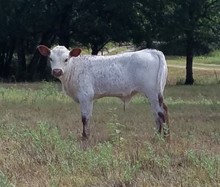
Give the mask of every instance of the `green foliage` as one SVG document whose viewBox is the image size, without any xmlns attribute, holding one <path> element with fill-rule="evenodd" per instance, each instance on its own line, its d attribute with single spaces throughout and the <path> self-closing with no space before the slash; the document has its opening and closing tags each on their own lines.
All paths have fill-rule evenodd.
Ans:
<svg viewBox="0 0 220 187">
<path fill-rule="evenodd" d="M 59 102 L 65 102 L 69 103 L 73 101 L 63 93 L 57 91 L 58 87 L 59 86 L 55 83 L 51 82 L 42 82 L 41 87 L 43 89 L 38 89 L 33 91 L 32 89 L 23 89 L 25 88 L 18 89 L 14 87 L 7 87 L 9 88 L 0 87 L 0 96 L 1 94 L 0 100 L 2 103 L 10 101 L 13 103 L 21 104 L 25 105 L 26 104 L 41 104 L 49 102 L 55 100 Z"/>
<path fill-rule="evenodd" d="M 78 16 L 75 25 L 74 25 L 76 32 L 75 34 L 78 42 L 92 49 L 92 54 L 95 55 L 110 41 L 117 42 L 121 42 L 130 41 L 130 31 L 134 30 L 134 26 L 138 27 L 135 21 L 136 19 L 136 13 L 133 8 L 134 0 L 111 1 L 101 0 L 96 0 L 92 2 L 88 0 L 84 0 L 79 6 Z M 123 6 L 123 9 L 119 8 Z"/>
<path fill-rule="evenodd" d="M 3 187 L 13 187 L 15 186 L 11 184 L 8 179 L 1 171 L 0 169 L 0 186 Z"/>
<path fill-rule="evenodd" d="M 139 48 L 149 48 L 153 47 L 160 48 L 167 54 L 178 54 L 185 55 L 186 44 L 192 42 L 192 47 L 195 54 L 202 54 L 219 48 L 219 21 L 219 12 L 220 6 L 218 0 L 195 0 L 179 1 L 168 0 L 164 1 L 160 0 L 124 0 L 118 1 L 96 0 L 92 1 L 86 0 L 78 0 L 74 1 L 64 0 L 60 1 L 56 0 L 52 1 L 42 0 L 24 0 L 14 1 L 11 0 L 7 1 L 0 1 L 0 67 L 0 80 L 17 82 L 26 81 L 51 80 L 50 73 L 46 64 L 46 58 L 41 58 L 36 49 L 37 44 L 44 44 L 50 46 L 57 44 L 69 47 L 79 46 L 91 49 L 92 54 L 96 54 L 106 46 L 110 42 L 122 43 L 125 42 L 133 43 Z"/>
<path fill-rule="evenodd" d="M 32 158 L 35 162 L 42 163 L 42 164 L 46 163 L 49 165 L 52 163 L 62 161 L 63 155 L 70 145 L 74 150 L 74 145 L 71 141 L 69 142 L 68 143 L 62 140 L 59 130 L 57 128 L 53 128 L 48 125 L 48 124 L 43 122 L 39 122 L 37 126 L 36 130 L 26 130 L 20 135 L 24 136 L 22 137 L 25 141 L 29 141 L 30 143 L 29 145 L 25 147 L 26 151 Z"/>
<path fill-rule="evenodd" d="M 11 152 L 11 156 L 21 155 L 24 158 L 29 159 L 22 164 L 28 164 L 30 160 L 32 164 L 47 166 L 53 178 L 59 173 L 62 173 L 62 175 L 76 175 L 82 173 L 88 175 L 88 177 L 92 178 L 92 176 L 99 178 L 100 181 L 112 179 L 112 175 L 114 175 L 118 178 L 123 181 L 129 181 L 133 180 L 134 174 L 138 171 L 139 165 L 138 163 L 130 164 L 131 160 L 124 159 L 127 156 L 119 152 L 115 153 L 113 145 L 109 142 L 100 143 L 93 148 L 86 150 L 82 150 L 79 146 L 78 148 L 76 140 L 71 134 L 66 138 L 62 137 L 58 128 L 50 126 L 45 122 L 39 122 L 35 129 L 28 129 L 24 127 L 20 129 L 13 129 L 13 136 L 11 136 L 12 140 L 18 142 L 17 146 L 10 148 Z M 2 177 L 4 184 L 7 184 L 7 178 Z M 7 136 L 8 131 L 5 131 L 5 138 L 9 138 L 9 133 Z M 52 181 L 53 184 L 56 184 L 56 181 Z M 6 128 L 3 130 L 7 130 Z"/>
<path fill-rule="evenodd" d="M 189 150 L 186 154 L 187 159 L 189 163 L 196 167 L 196 169 L 202 170 L 202 172 L 206 172 L 209 177 L 209 180 L 215 180 L 216 176 L 218 176 L 219 169 L 220 157 L 218 156 L 214 156 L 209 154 L 205 152 L 198 152 L 193 150 Z"/>
</svg>

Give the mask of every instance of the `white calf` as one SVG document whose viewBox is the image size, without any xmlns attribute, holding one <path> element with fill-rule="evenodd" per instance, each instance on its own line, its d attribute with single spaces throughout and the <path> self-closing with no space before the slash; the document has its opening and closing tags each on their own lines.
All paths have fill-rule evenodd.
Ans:
<svg viewBox="0 0 220 187">
<path fill-rule="evenodd" d="M 125 102 L 129 102 L 132 97 L 137 93 L 142 93 L 149 99 L 156 121 L 158 131 L 161 133 L 163 123 L 168 123 L 168 114 L 166 106 L 163 99 L 163 93 L 167 77 L 167 66 L 165 58 L 162 52 L 155 50 L 149 50 L 147 49 L 139 51 L 109 56 L 79 56 L 81 52 L 81 49 L 73 49 L 70 51 L 63 46 L 56 46 L 51 50 L 47 47 L 43 45 L 39 45 L 38 48 L 39 52 L 44 56 L 50 57 L 49 58 L 52 70 L 52 75 L 58 78 L 62 82 L 63 88 L 67 94 L 80 104 L 81 114 L 83 126 L 83 137 L 88 137 L 90 132 L 89 129 L 89 120 L 92 114 L 93 100 L 96 99 L 107 96 L 117 97 L 121 99 Z"/>
</svg>

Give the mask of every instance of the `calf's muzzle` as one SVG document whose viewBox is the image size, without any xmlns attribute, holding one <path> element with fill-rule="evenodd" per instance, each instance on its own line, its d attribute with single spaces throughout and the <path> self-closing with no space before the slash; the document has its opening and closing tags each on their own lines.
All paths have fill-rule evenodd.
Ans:
<svg viewBox="0 0 220 187">
<path fill-rule="evenodd" d="M 59 76 L 63 75 L 63 71 L 60 69 L 53 69 L 52 71 L 52 75 L 56 77 L 61 77 Z"/>
</svg>

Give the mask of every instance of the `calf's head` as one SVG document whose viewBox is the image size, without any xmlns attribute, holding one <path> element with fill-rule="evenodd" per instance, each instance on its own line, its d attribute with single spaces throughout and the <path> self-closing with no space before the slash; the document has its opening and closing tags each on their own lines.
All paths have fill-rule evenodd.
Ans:
<svg viewBox="0 0 220 187">
<path fill-rule="evenodd" d="M 48 57 L 50 62 L 52 71 L 52 75 L 57 78 L 61 78 L 64 74 L 65 72 L 65 68 L 68 64 L 71 57 L 76 57 L 80 55 L 81 51 L 81 49 L 77 48 L 75 48 L 69 51 L 66 47 L 62 46 L 57 46 L 52 49 L 49 49 L 47 46 L 43 45 L 39 45 L 37 48 L 39 51 L 41 55 Z"/>
</svg>

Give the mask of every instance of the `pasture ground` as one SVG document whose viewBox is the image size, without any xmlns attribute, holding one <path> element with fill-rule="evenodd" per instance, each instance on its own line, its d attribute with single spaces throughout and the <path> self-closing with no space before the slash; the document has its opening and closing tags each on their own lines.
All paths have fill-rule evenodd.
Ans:
<svg viewBox="0 0 220 187">
<path fill-rule="evenodd" d="M 171 134 L 171 142 L 167 143 L 161 137 L 156 134 L 154 127 L 154 120 L 147 100 L 140 96 L 135 97 L 124 113 L 123 105 L 119 100 L 112 98 L 101 99 L 95 102 L 93 114 L 91 121 L 91 138 L 86 144 L 81 141 L 82 126 L 79 111 L 79 106 L 66 96 L 60 92 L 60 85 L 56 83 L 14 84 L 0 84 L 0 186 L 8 187 L 12 186 L 25 187 L 50 186 L 54 187 L 58 186 L 83 187 L 87 186 L 116 187 L 181 186 L 216 186 L 220 186 L 220 78 L 219 67 L 199 63 L 198 67 L 202 66 L 206 68 L 195 68 L 194 75 L 197 83 L 193 86 L 184 86 L 180 85 L 184 79 L 184 68 L 180 68 L 182 61 L 170 58 L 168 61 L 170 65 L 168 85 L 165 90 L 165 100 L 169 107 Z"/>
</svg>

